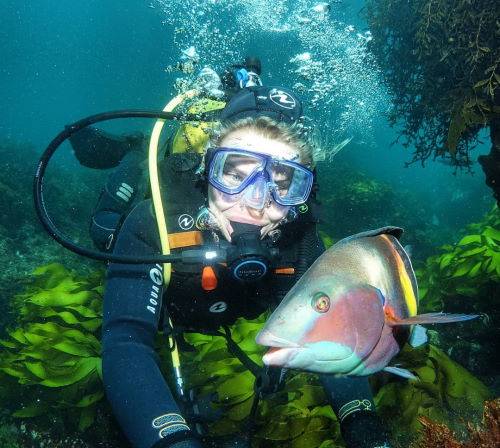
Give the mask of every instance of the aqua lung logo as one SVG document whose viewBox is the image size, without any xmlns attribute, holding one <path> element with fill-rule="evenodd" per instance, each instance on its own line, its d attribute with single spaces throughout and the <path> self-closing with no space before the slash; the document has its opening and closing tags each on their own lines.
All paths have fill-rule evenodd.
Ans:
<svg viewBox="0 0 500 448">
<path fill-rule="evenodd" d="M 227 303 L 222 301 L 220 301 L 215 303 L 209 308 L 209 310 L 210 312 L 215 313 L 220 313 L 226 311 L 228 307 L 227 308 Z"/>
<path fill-rule="evenodd" d="M 181 214 L 178 219 L 178 223 L 179 227 L 183 230 L 188 230 L 192 228 L 194 224 L 194 220 L 193 217 L 188 214 Z"/>
<path fill-rule="evenodd" d="M 277 105 L 286 109 L 294 109 L 296 106 L 296 100 L 289 94 L 281 90 L 276 89 L 272 89 L 269 94 L 269 99 Z"/>
<path fill-rule="evenodd" d="M 372 403 L 367 399 L 362 400 L 353 400 L 343 405 L 340 409 L 337 414 L 340 421 L 341 422 L 349 415 L 354 412 L 363 411 L 368 411 L 372 410 Z"/>
<path fill-rule="evenodd" d="M 181 431 L 189 431 L 190 429 L 187 424 L 185 420 L 181 415 L 174 413 L 168 413 L 170 414 L 165 414 L 158 417 L 153 420 L 152 423 L 153 428 L 159 429 L 158 435 L 162 438 L 164 438 L 171 435 L 176 432 Z"/>
<path fill-rule="evenodd" d="M 162 270 L 157 267 L 150 269 L 150 277 L 154 284 L 157 285 L 161 285 L 163 281 L 163 276 L 161 271 Z M 160 265 L 155 265 L 158 266 Z"/>
<path fill-rule="evenodd" d="M 160 293 L 160 288 L 163 283 L 162 266 L 158 264 L 149 271 L 149 275 L 151 280 L 152 280 L 153 284 L 151 288 L 148 300 L 147 310 L 156 315 L 157 308 L 160 303 L 159 295 Z"/>
</svg>

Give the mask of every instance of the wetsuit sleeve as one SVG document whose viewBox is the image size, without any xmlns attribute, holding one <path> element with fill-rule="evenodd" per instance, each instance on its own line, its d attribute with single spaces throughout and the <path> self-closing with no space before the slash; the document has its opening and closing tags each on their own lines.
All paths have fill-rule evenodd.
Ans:
<svg viewBox="0 0 500 448">
<path fill-rule="evenodd" d="M 103 378 L 107 397 L 122 428 L 134 448 L 142 448 L 180 446 L 188 448 L 200 446 L 181 414 L 180 410 L 161 373 L 159 359 L 154 349 L 154 342 L 157 331 L 161 306 L 163 275 L 162 265 L 131 264 L 111 264 L 108 270 L 105 288 L 102 342 L 103 352 Z M 113 251 L 118 254 L 141 255 L 159 254 L 159 239 L 149 200 L 137 205 L 124 222 Z"/>
<path fill-rule="evenodd" d="M 341 432 L 347 448 L 364 448 L 393 447 L 390 443 L 390 435 L 376 411 L 369 382 L 367 377 L 338 377 L 327 375 L 320 375 L 320 380 L 323 386 L 327 398 L 339 420 Z"/>
</svg>

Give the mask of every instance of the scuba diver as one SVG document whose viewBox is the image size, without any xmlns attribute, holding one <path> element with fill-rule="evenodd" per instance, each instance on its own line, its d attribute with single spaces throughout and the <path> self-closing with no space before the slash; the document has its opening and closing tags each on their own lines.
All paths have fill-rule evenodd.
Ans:
<svg viewBox="0 0 500 448">
<path fill-rule="evenodd" d="M 159 329 L 173 334 L 182 349 L 184 331 L 212 334 L 234 323 L 237 318 L 254 319 L 266 310 L 274 309 L 299 278 L 325 249 L 316 230 L 318 209 L 312 144 L 301 130 L 302 105 L 295 93 L 285 87 L 266 87 L 260 82 L 261 66 L 258 58 L 247 58 L 243 64 L 230 67 L 220 78 L 225 97 L 205 101 L 200 110 L 219 110 L 220 125 L 184 123 L 169 140 L 160 169 L 162 190 L 165 194 L 165 218 L 168 224 L 170 248 L 174 251 L 205 247 L 223 247 L 227 254 L 227 262 L 201 266 L 179 262 L 173 263 L 167 289 L 163 287 L 164 268 L 162 264 L 109 264 L 105 287 L 102 339 L 103 378 L 107 397 L 122 429 L 134 448 L 193 448 L 203 446 L 191 404 L 197 398 L 175 397 L 161 372 L 153 341 Z M 112 253 L 142 255 L 161 254 L 161 243 L 151 199 L 140 199 L 148 138 L 140 133 L 115 136 L 89 126 L 73 135 L 70 140 L 78 160 L 85 166 L 102 169 L 116 167 L 105 185 L 90 224 L 90 232 L 96 247 Z M 390 447 L 390 437 L 376 411 L 367 378 L 319 376 L 331 406 L 339 419 L 342 435 L 348 448 Z M 244 365 L 254 369 L 261 382 L 265 377 L 270 385 L 259 391 L 276 390 L 283 372 L 278 368 L 258 368 L 232 340 L 226 330 L 227 347 L 237 353 Z M 235 446 L 245 446 L 240 439 Z"/>
</svg>

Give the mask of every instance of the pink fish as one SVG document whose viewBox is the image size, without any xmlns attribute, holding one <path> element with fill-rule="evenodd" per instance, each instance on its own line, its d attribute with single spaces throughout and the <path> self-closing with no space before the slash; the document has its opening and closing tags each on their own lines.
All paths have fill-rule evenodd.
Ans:
<svg viewBox="0 0 500 448">
<path fill-rule="evenodd" d="M 418 291 L 415 275 L 408 255 L 398 241 L 403 231 L 395 226 L 357 234 L 340 241 L 323 253 L 288 293 L 255 339 L 258 344 L 271 347 L 262 359 L 265 364 L 306 371 L 351 376 L 362 376 L 385 370 L 409 378 L 415 378 L 409 371 L 396 367 L 387 366 L 407 340 L 415 346 L 425 342 L 425 334 L 419 324 L 429 324 L 455 322 L 473 319 L 476 315 L 434 313 L 418 315 Z"/>
</svg>

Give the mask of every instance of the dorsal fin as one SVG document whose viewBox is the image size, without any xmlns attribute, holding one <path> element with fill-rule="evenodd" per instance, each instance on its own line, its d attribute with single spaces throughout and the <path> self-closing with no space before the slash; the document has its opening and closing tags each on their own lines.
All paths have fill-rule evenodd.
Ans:
<svg viewBox="0 0 500 448">
<path fill-rule="evenodd" d="M 394 236 L 398 241 L 401 237 L 404 231 L 402 228 L 393 226 L 386 226 L 381 228 L 367 231 L 352 235 L 340 240 L 335 244 L 340 244 L 345 243 L 352 240 L 364 237 L 371 237 L 383 234 L 388 234 Z"/>
</svg>

